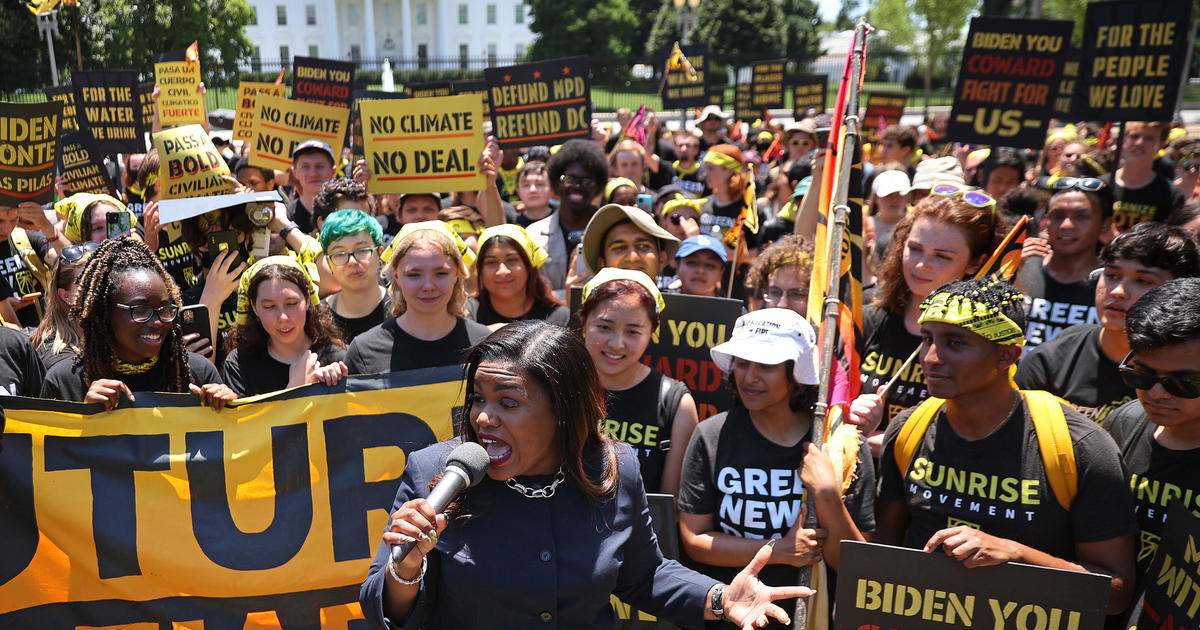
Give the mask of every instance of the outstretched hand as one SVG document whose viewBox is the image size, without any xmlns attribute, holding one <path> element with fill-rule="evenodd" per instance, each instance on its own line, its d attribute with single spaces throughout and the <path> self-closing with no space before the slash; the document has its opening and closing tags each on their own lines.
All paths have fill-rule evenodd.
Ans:
<svg viewBox="0 0 1200 630">
<path fill-rule="evenodd" d="M 772 554 L 772 545 L 769 543 L 762 546 L 751 561 L 734 579 L 724 593 L 723 598 L 726 619 L 744 630 L 766 626 L 771 618 L 785 624 L 790 624 L 789 616 L 785 611 L 773 602 L 777 600 L 811 596 L 816 592 L 812 589 L 801 586 L 783 586 L 773 587 L 763 584 L 758 578 L 758 573 L 768 562 Z"/>
</svg>

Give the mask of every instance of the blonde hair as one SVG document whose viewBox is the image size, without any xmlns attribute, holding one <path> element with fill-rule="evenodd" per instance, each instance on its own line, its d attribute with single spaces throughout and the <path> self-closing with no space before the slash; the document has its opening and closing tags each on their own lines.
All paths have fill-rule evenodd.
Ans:
<svg viewBox="0 0 1200 630">
<path fill-rule="evenodd" d="M 466 292 L 466 282 L 469 272 L 455 243 L 444 235 L 432 230 L 418 230 L 406 236 L 395 244 L 389 264 L 394 276 L 397 272 L 402 261 L 409 251 L 414 249 L 431 248 L 447 257 L 456 271 L 457 278 L 446 310 L 451 314 L 457 316 L 465 314 Z M 392 302 L 392 316 L 398 317 L 408 309 L 398 282 L 394 277 L 388 289 Z"/>
<path fill-rule="evenodd" d="M 646 153 L 644 147 L 633 140 L 628 138 L 620 141 L 613 148 L 608 157 L 609 164 L 611 168 L 615 168 L 618 154 L 624 152 L 631 152 L 637 154 L 645 164 Z"/>
</svg>

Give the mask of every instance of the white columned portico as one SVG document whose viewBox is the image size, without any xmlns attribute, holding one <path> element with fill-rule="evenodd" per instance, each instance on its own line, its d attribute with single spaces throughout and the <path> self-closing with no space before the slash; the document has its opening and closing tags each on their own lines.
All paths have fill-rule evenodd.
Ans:
<svg viewBox="0 0 1200 630">
<path fill-rule="evenodd" d="M 410 0 L 401 0 L 400 20 L 401 28 L 400 59 L 407 59 L 416 55 L 412 39 L 412 33 L 413 21 L 411 13 Z"/>
<path fill-rule="evenodd" d="M 375 43 L 375 31 L 374 4 L 373 0 L 364 0 L 364 28 L 365 32 L 363 58 L 372 60 L 376 59 L 378 55 Z"/>
<path fill-rule="evenodd" d="M 340 26 L 338 21 L 337 0 L 327 0 L 326 5 L 326 22 L 329 27 L 321 30 L 329 35 L 331 48 L 327 48 L 323 46 L 319 47 L 321 58 L 339 59 L 345 56 L 346 52 L 341 50 L 339 38 Z"/>
<path fill-rule="evenodd" d="M 433 0 L 437 2 L 436 46 L 435 57 L 439 57 L 444 60 L 451 55 L 449 48 L 450 44 L 449 40 L 450 4 L 449 0 Z"/>
</svg>

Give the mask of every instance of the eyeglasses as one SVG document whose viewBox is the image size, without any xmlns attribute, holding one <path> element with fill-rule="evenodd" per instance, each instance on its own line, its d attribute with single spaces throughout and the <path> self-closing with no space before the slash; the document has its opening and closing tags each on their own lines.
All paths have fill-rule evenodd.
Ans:
<svg viewBox="0 0 1200 630">
<path fill-rule="evenodd" d="M 1097 192 L 1107 187 L 1107 185 L 1102 179 L 1087 177 L 1064 177 L 1054 181 L 1051 186 L 1054 191 L 1077 190 L 1084 192 Z"/>
<path fill-rule="evenodd" d="M 128 305 L 117 303 L 115 306 L 129 311 L 131 320 L 137 323 L 144 323 L 149 322 L 156 314 L 160 321 L 169 323 L 174 321 L 179 314 L 180 308 L 173 304 L 167 304 L 157 307 L 152 307 L 145 305 Z"/>
<path fill-rule="evenodd" d="M 810 146 L 813 144 L 812 140 L 806 139 L 795 139 L 795 138 L 789 141 L 789 145 L 796 146 Z"/>
<path fill-rule="evenodd" d="M 597 184 L 593 179 L 586 177 L 573 176 L 568 174 L 564 174 L 559 177 L 560 183 L 564 186 L 576 186 L 585 189 L 594 189 Z"/>
<path fill-rule="evenodd" d="M 777 287 L 770 287 L 759 296 L 766 304 L 777 304 L 786 296 L 789 304 L 798 304 L 807 300 L 808 294 L 807 290 L 795 289 L 789 289 L 785 291 Z"/>
<path fill-rule="evenodd" d="M 931 189 L 931 194 L 940 196 L 949 197 L 961 195 L 965 203 L 977 208 L 987 208 L 996 205 L 996 200 L 985 192 L 978 190 L 974 190 L 951 184 L 938 184 Z"/>
<path fill-rule="evenodd" d="M 1188 399 L 1200 398 L 1200 377 L 1167 376 L 1148 369 L 1136 367 L 1128 363 L 1134 352 L 1130 352 L 1118 367 L 1119 374 L 1122 380 L 1127 386 L 1140 390 L 1151 390 L 1155 384 L 1162 384 L 1165 390 L 1173 396 Z"/>
<path fill-rule="evenodd" d="M 67 263 L 75 263 L 82 259 L 84 256 L 97 250 L 100 243 L 89 241 L 78 245 L 72 245 L 61 250 L 59 255 L 62 260 Z"/>
<path fill-rule="evenodd" d="M 371 256 L 375 254 L 377 250 L 375 247 L 365 247 L 351 251 L 343 251 L 332 253 L 327 255 L 332 264 L 339 267 L 347 265 L 351 258 L 357 262 L 365 264 L 371 260 Z"/>
</svg>

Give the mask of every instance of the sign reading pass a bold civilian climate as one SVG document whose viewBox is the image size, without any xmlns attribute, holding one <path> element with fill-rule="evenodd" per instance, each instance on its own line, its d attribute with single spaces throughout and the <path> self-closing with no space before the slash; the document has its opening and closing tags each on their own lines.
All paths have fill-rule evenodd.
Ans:
<svg viewBox="0 0 1200 630">
<path fill-rule="evenodd" d="M 62 107 L 61 103 L 52 101 L 32 104 L 0 103 L 0 205 L 14 207 L 24 202 L 46 203 L 52 199 L 54 173 Z"/>
<path fill-rule="evenodd" d="M 228 166 L 201 125 L 186 125 L 153 134 L 153 142 L 159 156 L 159 186 L 163 200 L 208 196 L 227 192 L 230 186 L 222 177 L 229 174 Z"/>
<path fill-rule="evenodd" d="M 291 153 L 296 146 L 310 139 L 325 141 L 333 150 L 335 156 L 340 156 L 344 142 L 349 111 L 343 107 L 299 102 L 263 93 L 256 96 L 254 118 L 252 127 L 253 145 L 249 160 L 252 165 L 267 168 L 283 169 L 292 166 Z"/>
<path fill-rule="evenodd" d="M 484 146 L 480 127 L 483 115 L 482 99 L 477 93 L 454 96 L 383 101 L 365 100 L 359 102 L 363 131 L 364 151 L 372 172 L 369 186 L 372 193 L 418 193 L 481 189 L 486 181 L 475 166 Z"/>
<path fill-rule="evenodd" d="M 591 111 L 588 57 L 580 56 L 507 67 L 485 69 L 485 77 L 490 95 L 494 135 L 502 148 L 560 144 L 570 138 L 591 138 Z"/>
<path fill-rule="evenodd" d="M 94 139 L 86 128 L 62 136 L 60 149 L 58 170 L 66 178 L 73 193 L 84 193 L 117 195 L 114 185 L 104 168 L 103 157 L 95 147 Z"/>
</svg>

